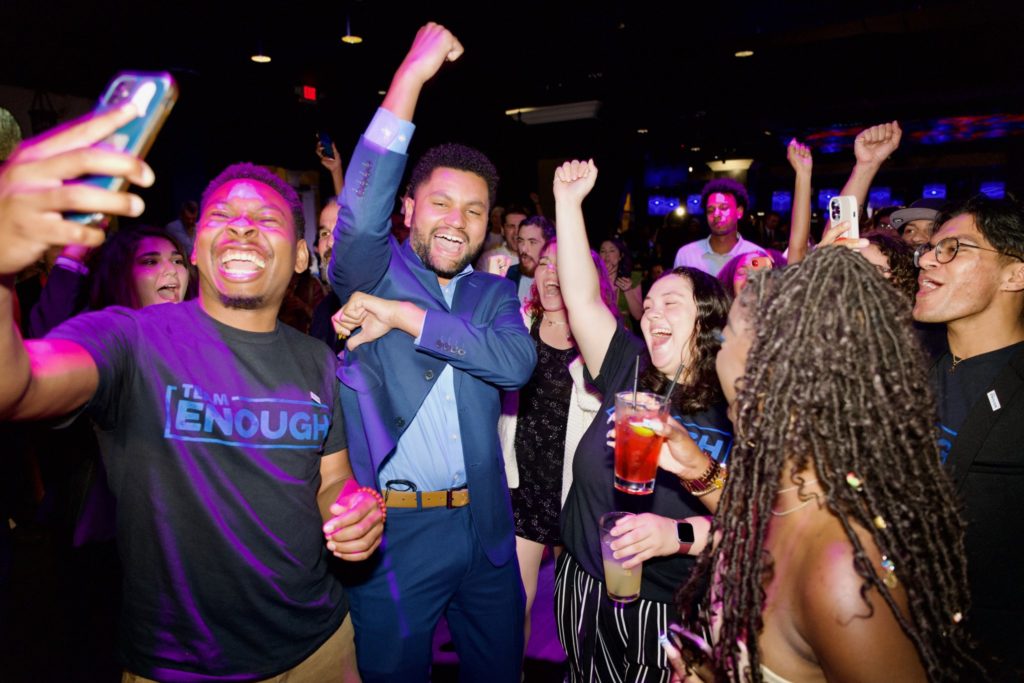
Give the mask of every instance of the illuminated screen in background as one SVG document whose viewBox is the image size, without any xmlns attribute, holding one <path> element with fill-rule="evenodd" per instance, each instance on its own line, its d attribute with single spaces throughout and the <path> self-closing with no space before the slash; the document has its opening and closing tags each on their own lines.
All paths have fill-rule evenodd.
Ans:
<svg viewBox="0 0 1024 683">
<path fill-rule="evenodd" d="M 959 143 L 1024 135 L 1024 113 L 995 113 L 997 114 L 950 117 L 928 120 L 900 122 L 903 130 L 902 145 L 909 143 L 927 145 L 940 145 L 950 143 Z M 865 126 L 837 126 L 796 136 L 818 152 L 832 154 L 852 149 L 856 136 Z"/>
<path fill-rule="evenodd" d="M 663 216 L 675 210 L 680 204 L 679 198 L 675 197 L 669 197 L 657 195 L 652 195 L 648 197 L 648 215 L 653 216 Z"/>
<path fill-rule="evenodd" d="M 839 195 L 840 191 L 838 188 L 827 188 L 819 191 L 818 196 L 818 209 L 822 211 L 826 210 L 832 197 Z"/>
<path fill-rule="evenodd" d="M 772 211 L 782 214 L 788 214 L 792 209 L 792 192 L 784 191 L 774 191 L 772 194 Z"/>
<path fill-rule="evenodd" d="M 686 201 L 686 209 L 688 214 L 693 215 L 701 215 L 704 213 L 702 205 L 702 194 L 694 194 L 692 195 L 688 195 Z"/>
</svg>

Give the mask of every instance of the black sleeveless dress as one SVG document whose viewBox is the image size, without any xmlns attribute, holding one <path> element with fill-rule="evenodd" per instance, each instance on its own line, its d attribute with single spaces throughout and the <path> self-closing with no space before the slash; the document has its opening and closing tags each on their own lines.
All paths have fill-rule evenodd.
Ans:
<svg viewBox="0 0 1024 683">
<path fill-rule="evenodd" d="M 565 436 L 572 385 L 572 379 L 567 366 L 579 353 L 575 347 L 563 350 L 552 348 L 539 338 L 540 319 L 531 327 L 531 334 L 536 344 L 538 361 L 529 382 L 520 390 L 518 417 L 514 444 L 519 474 L 519 487 L 511 490 L 511 495 L 516 535 L 543 544 L 560 544 L 559 521 Z"/>
</svg>

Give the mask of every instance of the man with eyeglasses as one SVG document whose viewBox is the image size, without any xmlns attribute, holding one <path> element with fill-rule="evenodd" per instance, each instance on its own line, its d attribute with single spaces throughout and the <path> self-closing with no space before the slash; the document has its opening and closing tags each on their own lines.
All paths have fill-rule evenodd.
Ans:
<svg viewBox="0 0 1024 683">
<path fill-rule="evenodd" d="M 984 651 L 1003 660 L 992 680 L 1019 680 L 1024 664 L 1024 582 L 1020 581 L 1024 558 L 1024 325 L 1024 205 L 1012 199 L 995 200 L 979 195 L 958 208 L 915 253 L 915 262 L 921 269 L 913 314 L 916 321 L 946 323 L 949 349 L 931 368 L 930 379 L 936 394 L 940 420 L 939 453 L 951 474 L 958 497 L 964 506 L 968 525 L 965 547 L 973 605 L 964 618 Z"/>
</svg>

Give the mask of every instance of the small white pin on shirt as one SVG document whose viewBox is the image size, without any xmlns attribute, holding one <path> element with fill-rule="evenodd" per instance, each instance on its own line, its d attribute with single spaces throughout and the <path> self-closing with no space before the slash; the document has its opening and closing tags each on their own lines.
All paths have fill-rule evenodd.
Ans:
<svg viewBox="0 0 1024 683">
<path fill-rule="evenodd" d="M 992 390 L 987 393 L 987 397 L 989 401 L 992 411 L 995 412 L 1001 408 L 1001 404 L 995 391 L 996 390 Z"/>
<path fill-rule="evenodd" d="M 322 404 L 322 402 L 319 396 L 315 393 L 311 391 L 310 391 L 309 395 L 312 400 L 318 404 Z"/>
</svg>

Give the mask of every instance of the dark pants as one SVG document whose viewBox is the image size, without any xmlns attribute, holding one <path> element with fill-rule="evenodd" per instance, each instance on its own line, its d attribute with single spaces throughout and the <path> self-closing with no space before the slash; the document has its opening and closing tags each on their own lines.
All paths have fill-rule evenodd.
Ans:
<svg viewBox="0 0 1024 683">
<path fill-rule="evenodd" d="M 468 508 L 388 509 L 384 542 L 373 558 L 348 574 L 346 582 L 354 624 L 359 670 L 364 683 L 391 681 L 429 681 L 433 634 L 442 613 L 446 616 L 459 659 L 460 680 L 519 683 L 523 653 L 525 598 L 515 558 L 499 568 L 491 564 L 481 547 Z"/>
</svg>

